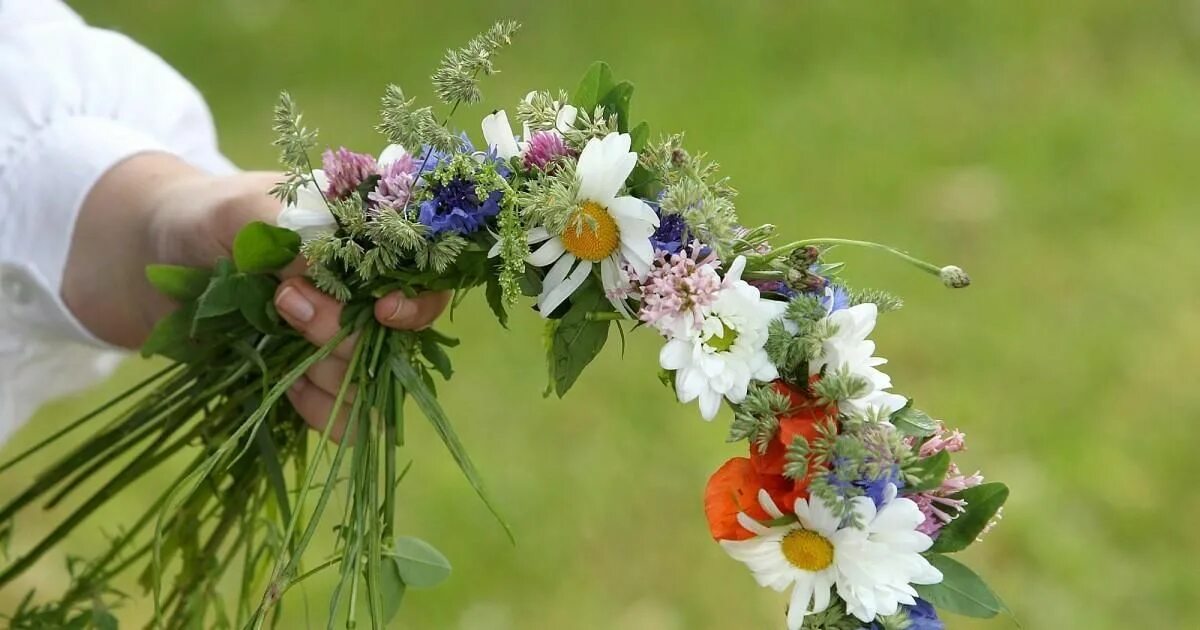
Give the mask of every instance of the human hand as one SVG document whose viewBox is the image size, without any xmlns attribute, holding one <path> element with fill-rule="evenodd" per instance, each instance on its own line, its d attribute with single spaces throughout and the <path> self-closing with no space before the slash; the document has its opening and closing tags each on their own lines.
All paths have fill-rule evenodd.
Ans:
<svg viewBox="0 0 1200 630">
<path fill-rule="evenodd" d="M 230 255 L 235 234 L 253 220 L 274 223 L 281 205 L 267 193 L 282 176 L 268 171 L 212 177 L 167 154 L 146 152 L 115 165 L 93 188 L 80 212 L 63 282 L 63 299 L 80 321 L 102 340 L 129 348 L 139 347 L 157 321 L 176 307 L 145 281 L 144 266 L 155 263 L 210 267 L 218 258 Z M 281 274 L 284 278 L 274 298 L 281 317 L 313 344 L 324 345 L 340 330 L 341 303 L 316 289 L 303 277 L 304 263 L 298 259 Z M 325 429 L 356 338 L 349 337 L 325 360 L 315 364 L 287 395 L 299 413 L 314 428 Z M 449 295 L 443 291 L 409 298 L 396 291 L 376 301 L 375 316 L 382 326 L 413 331 L 430 325 L 448 305 Z M 341 439 L 341 423 L 330 430 L 334 439 Z"/>
</svg>

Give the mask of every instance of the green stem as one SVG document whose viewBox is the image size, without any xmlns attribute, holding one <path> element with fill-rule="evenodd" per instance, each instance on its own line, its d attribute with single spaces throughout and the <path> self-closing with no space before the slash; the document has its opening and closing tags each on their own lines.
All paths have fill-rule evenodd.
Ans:
<svg viewBox="0 0 1200 630">
<path fill-rule="evenodd" d="M 768 262 L 788 255 L 794 251 L 803 247 L 822 245 L 843 245 L 854 246 L 883 251 L 899 258 L 926 272 L 936 276 L 940 275 L 942 268 L 893 247 L 869 241 L 838 238 L 814 238 L 793 242 L 777 248 L 766 254 L 759 256 L 751 257 L 756 262 Z"/>
</svg>

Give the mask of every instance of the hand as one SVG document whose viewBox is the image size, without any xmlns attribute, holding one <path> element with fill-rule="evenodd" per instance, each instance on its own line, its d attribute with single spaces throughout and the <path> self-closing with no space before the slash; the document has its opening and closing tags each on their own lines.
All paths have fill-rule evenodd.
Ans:
<svg viewBox="0 0 1200 630">
<path fill-rule="evenodd" d="M 172 155 L 149 152 L 129 158 L 109 170 L 91 190 L 79 214 L 63 281 L 63 300 L 81 322 L 99 338 L 119 346 L 136 349 L 143 342 L 156 322 L 176 307 L 145 280 L 144 267 L 152 263 L 210 266 L 220 257 L 230 255 L 234 237 L 243 225 L 259 220 L 274 223 L 281 206 L 267 191 L 282 178 L 278 173 L 248 173 L 216 177 L 200 172 Z M 285 271 L 274 301 L 282 317 L 313 344 L 324 345 L 338 332 L 341 304 L 315 288 L 303 277 L 304 261 L 297 260 Z M 294 406 L 312 427 L 323 430 L 331 412 L 355 339 L 345 340 L 330 357 L 313 366 L 288 394 Z M 445 292 L 422 295 L 411 299 L 397 292 L 377 300 L 374 313 L 381 325 L 413 331 L 430 325 L 444 310 L 450 298 Z M 334 439 L 341 439 L 342 426 L 331 429 Z"/>
</svg>

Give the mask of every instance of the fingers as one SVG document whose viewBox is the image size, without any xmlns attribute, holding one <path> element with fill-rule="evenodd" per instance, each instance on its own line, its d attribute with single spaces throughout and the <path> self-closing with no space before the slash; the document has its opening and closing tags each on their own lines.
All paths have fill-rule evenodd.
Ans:
<svg viewBox="0 0 1200 630">
<path fill-rule="evenodd" d="M 276 309 L 291 327 L 302 333 L 305 338 L 315 345 L 322 346 L 329 342 L 341 329 L 340 321 L 342 306 L 337 300 L 321 292 L 304 278 L 295 277 L 284 280 L 276 291 L 275 302 Z M 333 355 L 347 361 L 352 355 L 356 336 L 351 336 L 345 340 L 334 350 Z"/>
<path fill-rule="evenodd" d="M 314 430 L 324 432 L 331 417 L 336 398 L 323 389 L 317 386 L 308 378 L 303 377 L 287 392 L 287 396 L 297 411 Z M 343 404 L 341 409 L 329 434 L 331 439 L 336 442 L 340 442 L 345 432 L 349 414 L 349 406 Z"/>
<path fill-rule="evenodd" d="M 450 292 L 444 291 L 422 294 L 412 298 L 406 297 L 402 292 L 394 292 L 377 301 L 375 307 L 375 317 L 382 324 L 391 328 L 403 330 L 419 330 L 429 326 L 444 311 L 450 300 Z"/>
</svg>

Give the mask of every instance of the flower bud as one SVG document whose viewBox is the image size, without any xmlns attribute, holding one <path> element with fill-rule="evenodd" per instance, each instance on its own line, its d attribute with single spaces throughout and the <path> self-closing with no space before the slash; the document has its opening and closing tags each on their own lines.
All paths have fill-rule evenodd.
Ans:
<svg viewBox="0 0 1200 630">
<path fill-rule="evenodd" d="M 939 275 L 944 284 L 950 288 L 963 288 L 970 285 L 970 278 L 966 272 L 958 266 L 949 265 L 940 269 Z"/>
</svg>

